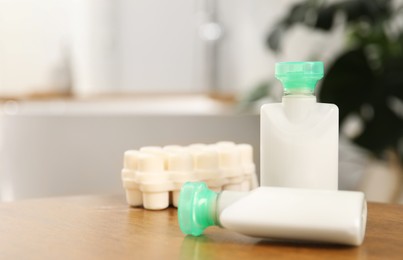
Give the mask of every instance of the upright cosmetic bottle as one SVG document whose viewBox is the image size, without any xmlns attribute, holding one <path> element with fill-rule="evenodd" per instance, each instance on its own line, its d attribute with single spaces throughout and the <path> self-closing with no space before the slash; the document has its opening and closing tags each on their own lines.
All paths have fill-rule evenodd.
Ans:
<svg viewBox="0 0 403 260">
<path fill-rule="evenodd" d="M 266 104 L 261 107 L 261 168 L 260 180 L 262 186 L 271 186 L 316 189 L 338 190 L 338 107 L 333 104 L 318 103 L 314 92 L 316 84 L 323 76 L 323 62 L 284 62 L 276 64 L 275 73 L 276 78 L 282 82 L 284 89 L 284 95 L 281 103 Z"/>
</svg>

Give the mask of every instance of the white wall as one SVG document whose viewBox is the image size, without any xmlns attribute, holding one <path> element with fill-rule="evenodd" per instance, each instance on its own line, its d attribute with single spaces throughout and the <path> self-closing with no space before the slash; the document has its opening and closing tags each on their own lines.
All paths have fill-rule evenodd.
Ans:
<svg viewBox="0 0 403 260">
<path fill-rule="evenodd" d="M 319 33 L 312 33 L 303 28 L 295 28 L 286 35 L 282 54 L 277 56 L 269 52 L 264 44 L 265 39 L 272 26 L 287 10 L 290 4 L 299 1 L 293 0 L 278 1 L 272 0 L 222 0 L 218 1 L 206 0 L 136 0 L 0 0 L 0 95 L 17 95 L 22 93 L 64 90 L 68 87 L 71 69 L 73 73 L 74 91 L 79 94 L 92 94 L 100 92 L 199 92 L 207 89 L 212 84 L 210 69 L 216 64 L 216 86 L 224 92 L 244 92 L 263 80 L 272 77 L 275 62 L 282 60 L 307 60 L 314 54 L 327 59 L 340 47 L 341 31 L 332 36 Z M 203 41 L 199 36 L 200 26 L 211 21 L 216 22 L 222 30 L 221 36 L 216 43 Z M 216 4 L 217 12 L 211 16 L 206 5 Z"/>
<path fill-rule="evenodd" d="M 58 90 L 65 87 L 66 83 L 63 73 L 66 60 L 67 52 L 68 12 L 66 12 L 66 0 L 0 0 L 0 95 L 5 96 L 10 96 L 24 94 L 31 92 L 38 92 Z"/>
</svg>

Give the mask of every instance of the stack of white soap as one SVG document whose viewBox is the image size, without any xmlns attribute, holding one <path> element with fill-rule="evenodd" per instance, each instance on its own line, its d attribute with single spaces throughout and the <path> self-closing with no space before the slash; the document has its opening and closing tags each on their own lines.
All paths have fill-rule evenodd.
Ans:
<svg viewBox="0 0 403 260">
<path fill-rule="evenodd" d="M 143 147 L 139 150 L 129 150 L 124 153 L 124 167 L 122 171 L 122 178 L 123 186 L 126 191 L 126 196 L 128 204 L 132 206 L 143 206 L 147 209 L 157 210 L 166 208 L 171 204 L 177 208 L 180 189 L 185 182 L 192 181 L 204 181 L 209 187 L 217 192 L 223 190 L 248 191 L 257 187 L 257 181 L 253 159 L 253 150 L 251 145 L 247 144 L 236 144 L 232 142 L 219 142 L 211 145 L 201 144 L 194 144 L 187 146 L 172 145 L 163 147 L 153 146 Z"/>
</svg>

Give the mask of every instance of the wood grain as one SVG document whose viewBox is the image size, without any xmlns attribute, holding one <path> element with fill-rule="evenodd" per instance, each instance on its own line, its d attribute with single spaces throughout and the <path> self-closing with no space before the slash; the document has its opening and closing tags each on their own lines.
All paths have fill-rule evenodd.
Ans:
<svg viewBox="0 0 403 260">
<path fill-rule="evenodd" d="M 208 228 L 202 237 L 183 236 L 178 227 L 176 209 L 172 208 L 161 211 L 148 211 L 141 208 L 131 208 L 127 206 L 123 196 L 81 196 L 73 197 L 30 200 L 0 204 L 0 259 L 241 259 L 403 259 L 403 205 L 394 205 L 369 203 L 367 232 L 363 246 L 356 247 L 298 243 L 287 243 L 256 239 L 237 234 L 217 227 Z"/>
</svg>

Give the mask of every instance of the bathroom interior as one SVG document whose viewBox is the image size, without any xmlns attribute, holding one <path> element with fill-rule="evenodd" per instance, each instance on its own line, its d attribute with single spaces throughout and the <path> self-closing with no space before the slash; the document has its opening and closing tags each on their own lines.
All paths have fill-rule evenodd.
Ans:
<svg viewBox="0 0 403 260">
<path fill-rule="evenodd" d="M 348 8 L 337 13 L 325 12 L 312 1 L 292 0 L 277 1 L 271 0 L 191 0 L 0 0 L 0 201 L 4 202 L 36 198 L 96 194 L 123 194 L 121 175 L 124 151 L 148 146 L 183 145 L 228 141 L 252 144 L 254 162 L 259 174 L 260 156 L 260 108 L 262 104 L 280 102 L 283 94 L 281 84 L 274 77 L 275 62 L 319 60 L 325 63 L 325 77 L 319 84 L 316 94 L 319 101 L 337 104 L 340 110 L 339 147 L 339 189 L 363 191 L 368 201 L 403 204 L 403 35 L 403 19 L 380 4 L 369 10 L 362 7 L 352 16 Z M 393 6 L 401 6 L 403 1 L 391 1 Z M 308 13 L 318 18 L 313 22 Z"/>
</svg>

